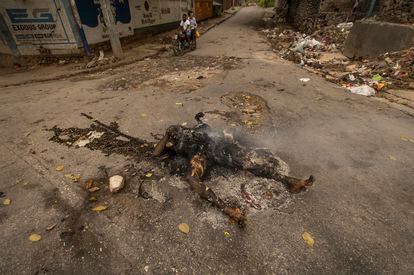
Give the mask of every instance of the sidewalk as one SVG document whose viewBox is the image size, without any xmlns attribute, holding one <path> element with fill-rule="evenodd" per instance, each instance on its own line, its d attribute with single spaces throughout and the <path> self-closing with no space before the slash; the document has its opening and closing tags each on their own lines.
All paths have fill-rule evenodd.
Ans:
<svg viewBox="0 0 414 275">
<path fill-rule="evenodd" d="M 89 62 L 81 61 L 76 63 L 72 62 L 63 64 L 35 65 L 27 69 L 21 69 L 20 71 L 12 70 L 9 68 L 0 68 L 0 87 L 6 87 L 62 79 L 78 75 L 98 72 L 126 65 L 160 54 L 160 53 L 168 50 L 168 44 L 156 43 L 156 41 L 160 41 L 162 37 L 171 36 L 173 31 L 168 31 L 153 36 L 153 37 L 139 41 L 138 46 L 130 45 L 131 44 L 124 45 L 124 59 L 118 62 L 102 65 L 87 69 L 85 65 Z M 238 12 L 241 8 L 237 6 L 236 8 L 225 11 L 222 16 L 210 19 L 200 22 L 199 27 L 200 34 L 202 34 L 220 24 L 228 19 Z M 105 58 L 111 59 L 112 54 L 109 52 L 105 54 Z"/>
</svg>

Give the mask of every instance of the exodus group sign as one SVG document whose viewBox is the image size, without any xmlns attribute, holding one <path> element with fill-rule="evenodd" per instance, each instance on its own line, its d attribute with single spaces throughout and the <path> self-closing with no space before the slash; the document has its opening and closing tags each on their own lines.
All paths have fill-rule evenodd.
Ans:
<svg viewBox="0 0 414 275">
<path fill-rule="evenodd" d="M 12 23 L 54 23 L 54 19 L 53 16 L 47 8 L 36 8 L 34 9 L 33 9 L 30 17 L 27 9 L 6 9 L 6 11 Z"/>
<path fill-rule="evenodd" d="M 11 24 L 10 25 L 10 29 L 14 35 L 17 43 L 35 42 L 40 43 L 52 43 L 59 42 L 66 39 L 63 32 L 56 28 L 61 25 L 49 7 L 42 7 L 40 8 L 6 8 L 5 11 Z M 53 10 L 57 13 L 56 9 Z"/>
</svg>

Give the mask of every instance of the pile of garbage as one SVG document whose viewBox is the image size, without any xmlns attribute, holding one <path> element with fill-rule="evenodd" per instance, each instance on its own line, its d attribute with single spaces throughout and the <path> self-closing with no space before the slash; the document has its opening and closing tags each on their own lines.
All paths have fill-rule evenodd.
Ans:
<svg viewBox="0 0 414 275">
<path fill-rule="evenodd" d="M 114 63 L 117 61 L 116 57 L 112 56 L 109 58 L 104 56 L 104 51 L 102 50 L 99 51 L 99 56 L 97 56 L 93 57 L 91 61 L 88 62 L 85 66 L 86 69 L 88 69 L 101 66 L 106 65 L 110 63 Z"/>
<path fill-rule="evenodd" d="M 262 30 L 271 43 L 275 52 L 279 54 L 282 58 L 295 62 L 307 70 L 317 74 L 323 75 L 327 80 L 338 84 L 349 89 L 352 92 L 368 95 L 373 95 L 377 92 L 392 88 L 405 89 L 414 89 L 414 48 L 396 52 L 388 53 L 381 55 L 376 58 L 364 59 L 350 59 L 342 54 L 343 45 L 354 23 L 350 22 L 331 26 L 321 27 L 310 35 L 308 35 L 289 29 L 275 28 Z"/>
</svg>

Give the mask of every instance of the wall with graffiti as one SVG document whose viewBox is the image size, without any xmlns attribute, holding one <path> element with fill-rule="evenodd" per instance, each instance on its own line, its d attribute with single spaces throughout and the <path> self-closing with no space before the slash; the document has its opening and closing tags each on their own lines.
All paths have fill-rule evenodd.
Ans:
<svg viewBox="0 0 414 275">
<path fill-rule="evenodd" d="M 115 16 L 117 28 L 122 37 L 133 35 L 135 30 L 140 28 L 175 22 L 180 20 L 182 12 L 186 12 L 192 8 L 192 0 L 117 0 L 110 0 L 112 11 Z M 105 41 L 109 39 L 106 26 L 103 19 L 98 0 L 76 0 L 76 3 L 85 33 L 89 44 L 94 44 Z"/>
<path fill-rule="evenodd" d="M 80 33 L 84 31 L 88 45 L 92 45 L 109 40 L 108 29 L 104 21 L 99 0 L 0 0 L 0 38 L 1 42 L 0 53 L 11 52 L 16 55 L 66 54 L 82 52 L 81 48 L 83 44 Z M 110 0 L 111 8 L 116 20 L 116 25 L 121 37 L 132 36 L 138 29 L 177 22 L 181 19 L 182 13 L 186 13 L 193 8 L 193 0 Z M 80 20 L 78 25 L 78 16 Z"/>
</svg>

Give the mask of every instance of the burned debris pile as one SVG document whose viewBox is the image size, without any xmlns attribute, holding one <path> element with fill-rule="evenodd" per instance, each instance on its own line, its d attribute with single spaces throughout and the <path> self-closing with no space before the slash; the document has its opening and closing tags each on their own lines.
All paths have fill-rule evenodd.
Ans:
<svg viewBox="0 0 414 275">
<path fill-rule="evenodd" d="M 87 128 L 77 128 L 75 127 L 63 129 L 55 126 L 48 130 L 52 131 L 54 135 L 49 140 L 55 142 L 71 147 L 85 147 L 91 150 L 99 150 L 106 155 L 110 155 L 116 153 L 131 157 L 137 160 L 150 156 L 153 147 L 151 143 L 145 141 L 135 137 L 125 134 L 120 131 L 117 122 L 112 122 L 111 124 L 107 125 L 95 119 L 89 115 L 82 113 L 83 116 L 94 122 Z"/>
<path fill-rule="evenodd" d="M 202 122 L 203 113 L 200 113 L 195 116 L 199 124 L 193 128 L 189 128 L 177 125 L 170 126 L 162 139 L 157 145 L 154 150 L 154 156 L 159 157 L 165 154 L 170 154 L 172 162 L 179 161 L 181 165 L 172 165 L 173 168 L 182 165 L 185 166 L 178 171 L 185 171 L 186 178 L 193 190 L 200 195 L 200 197 L 207 200 L 230 217 L 243 225 L 245 220 L 245 216 L 243 212 L 237 211 L 223 202 L 212 189 L 202 182 L 203 177 L 206 173 L 206 169 L 213 169 L 217 166 L 224 167 L 234 170 L 241 170 L 250 172 L 256 176 L 275 180 L 284 184 L 290 192 L 295 193 L 301 192 L 309 186 L 313 184 L 314 179 L 312 175 L 307 179 L 298 179 L 282 174 L 279 169 L 279 161 L 269 150 L 263 149 L 255 149 L 244 147 L 228 133 L 219 133 L 215 132 L 206 124 Z"/>
<path fill-rule="evenodd" d="M 273 194 L 271 185 L 279 186 L 284 185 L 290 193 L 298 193 L 305 190 L 314 183 L 313 175 L 306 179 L 300 179 L 288 176 L 285 163 L 278 158 L 268 149 L 251 148 L 233 137 L 231 133 L 224 131 L 216 131 L 203 122 L 204 113 L 199 113 L 195 116 L 197 123 L 195 127 L 187 127 L 180 125 L 174 125 L 170 126 L 156 144 L 130 136 L 121 132 L 116 123 L 105 124 L 87 114 L 81 114 L 93 122 L 89 128 L 74 128 L 62 129 L 55 126 L 50 130 L 54 134 L 49 140 L 74 148 L 83 147 L 93 150 L 99 150 L 108 155 L 115 153 L 124 155 L 131 158 L 135 163 L 145 162 L 157 170 L 162 171 L 163 177 L 178 176 L 185 180 L 195 193 L 228 216 L 232 221 L 236 222 L 241 226 L 245 226 L 247 209 L 243 205 L 258 209 L 262 208 L 255 193 L 259 192 L 263 200 L 271 200 L 273 196 L 280 196 L 283 190 Z M 238 190 L 230 192 L 238 194 L 245 203 L 231 201 L 228 196 L 223 198 L 218 195 L 223 191 L 219 189 L 215 191 L 206 184 L 218 179 L 224 170 L 230 176 L 239 172 L 246 173 L 245 181 L 238 185 Z M 263 178 L 263 181 L 255 180 L 250 183 L 249 177 Z M 257 183 L 264 186 L 252 187 Z"/>
</svg>

